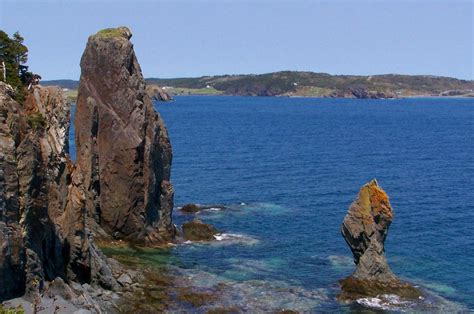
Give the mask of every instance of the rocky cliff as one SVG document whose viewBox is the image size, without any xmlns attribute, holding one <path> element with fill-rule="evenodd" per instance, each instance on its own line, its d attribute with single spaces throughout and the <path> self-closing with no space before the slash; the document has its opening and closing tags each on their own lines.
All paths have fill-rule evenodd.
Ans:
<svg viewBox="0 0 474 314">
<path fill-rule="evenodd" d="M 389 91 L 385 91 L 369 90 L 365 88 L 361 87 L 353 87 L 355 88 L 350 88 L 343 90 L 336 91 L 329 95 L 329 97 L 334 98 L 348 98 L 369 99 L 394 99 L 399 97 L 393 92 Z"/>
<path fill-rule="evenodd" d="M 15 102 L 12 88 L 0 81 L 0 301 L 25 296 L 9 302 L 9 306 L 43 307 L 52 310 L 61 306 L 72 311 L 85 307 L 99 312 L 112 304 L 112 296 L 101 288 L 116 290 L 128 285 L 135 277 L 127 274 L 127 282 L 120 281 L 126 271 L 115 261 L 106 259 L 94 243 L 93 237 L 120 238 L 146 245 L 155 245 L 174 239 L 175 228 L 171 221 L 173 202 L 173 188 L 169 180 L 172 154 L 167 132 L 163 122 L 152 106 L 130 39 L 132 33 L 126 28 L 103 30 L 90 38 L 81 61 L 82 71 L 76 115 L 76 129 L 77 165 L 73 164 L 68 153 L 70 118 L 70 108 L 60 88 L 33 86 L 23 103 Z M 90 297 L 92 292 L 105 297 L 101 302 Z"/>
<path fill-rule="evenodd" d="M 372 180 L 361 188 L 356 199 L 351 205 L 341 227 L 342 235 L 353 253 L 356 270 L 351 276 L 341 281 L 343 299 L 355 299 L 359 297 L 374 296 L 381 294 L 394 294 L 405 297 L 420 297 L 420 292 L 409 284 L 398 279 L 389 268 L 384 252 L 384 245 L 388 232 L 389 227 L 393 219 L 393 211 L 386 193 L 378 184 L 376 180 Z"/>
<path fill-rule="evenodd" d="M 87 210 L 93 219 L 91 226 L 98 235 L 107 236 L 148 245 L 160 244 L 173 238 L 175 229 L 171 221 L 171 214 L 173 206 L 173 187 L 170 181 L 170 174 L 172 151 L 166 128 L 146 92 L 146 87 L 131 41 L 131 32 L 125 27 L 114 29 L 106 29 L 90 37 L 81 60 L 81 75 L 75 120 L 77 156 L 77 166 L 83 176 Z"/>
<path fill-rule="evenodd" d="M 60 89 L 50 87 L 46 88 L 35 86 L 29 93 L 24 103 L 20 104 L 13 100 L 13 92 L 9 86 L 0 82 L 0 185 L 0 241 L 2 253 L 0 257 L 0 301 L 25 294 L 32 299 L 43 290 L 45 283 L 58 277 L 67 282 L 73 280 L 82 283 L 100 283 L 110 287 L 114 284 L 102 255 L 90 241 L 90 234 L 85 223 L 86 217 L 82 184 L 77 182 L 80 174 L 74 174 L 74 167 L 68 156 L 68 140 L 70 109 L 64 98 Z"/>
<path fill-rule="evenodd" d="M 164 89 L 157 85 L 147 85 L 146 87 L 146 91 L 148 95 L 152 100 L 161 101 L 172 101 L 173 99 L 170 94 L 164 91 Z"/>
</svg>

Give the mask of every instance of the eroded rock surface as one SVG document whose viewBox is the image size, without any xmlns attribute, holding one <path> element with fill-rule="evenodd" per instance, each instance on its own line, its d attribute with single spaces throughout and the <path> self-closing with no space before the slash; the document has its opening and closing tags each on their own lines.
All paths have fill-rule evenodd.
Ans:
<svg viewBox="0 0 474 314">
<path fill-rule="evenodd" d="M 104 30 L 90 37 L 81 60 L 81 75 L 75 120 L 77 156 L 77 165 L 83 176 L 86 199 L 86 207 L 93 220 L 95 233 L 146 245 L 152 245 L 171 240 L 176 232 L 171 220 L 174 193 L 170 178 L 172 151 L 166 128 L 146 92 L 146 86 L 130 39 L 131 33 L 126 27 L 116 29 Z"/>
<path fill-rule="evenodd" d="M 69 106 L 59 88 L 34 86 L 22 105 L 14 101 L 12 91 L 9 86 L 0 82 L 0 242 L 2 253 L 0 257 L 0 300 L 21 296 L 32 299 L 42 291 L 46 283 L 59 277 L 66 281 L 73 280 L 91 283 L 107 282 L 108 287 L 115 285 L 112 277 L 107 278 L 107 265 L 104 261 L 102 254 L 90 241 L 90 234 L 85 223 L 86 217 L 83 204 L 85 199 L 82 189 L 82 184 L 75 179 L 74 167 L 68 156 L 68 140 L 70 112 Z"/>
<path fill-rule="evenodd" d="M 376 180 L 372 180 L 361 188 L 357 198 L 351 205 L 341 227 L 342 235 L 353 253 L 356 270 L 351 276 L 341 281 L 343 293 L 341 298 L 348 299 L 354 299 L 363 296 L 375 296 L 379 294 L 391 293 L 406 297 L 418 297 L 421 293 L 409 284 L 398 279 L 389 268 L 384 252 L 384 243 L 387 236 L 389 227 L 393 219 L 393 211 L 386 193 L 378 184 Z"/>
</svg>

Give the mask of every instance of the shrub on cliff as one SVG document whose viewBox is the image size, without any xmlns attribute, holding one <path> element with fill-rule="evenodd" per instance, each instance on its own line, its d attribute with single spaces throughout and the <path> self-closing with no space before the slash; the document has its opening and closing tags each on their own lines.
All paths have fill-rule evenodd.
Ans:
<svg viewBox="0 0 474 314">
<path fill-rule="evenodd" d="M 46 124 L 46 120 L 42 114 L 38 112 L 36 112 L 27 116 L 27 121 L 30 126 L 33 130 L 41 129 L 45 128 Z"/>
<path fill-rule="evenodd" d="M 34 76 L 31 72 L 28 72 L 28 66 L 25 65 L 28 59 L 28 48 L 23 44 L 24 38 L 17 32 L 15 32 L 11 39 L 6 32 L 0 30 L 0 80 L 12 86 L 16 91 L 16 100 L 23 100 L 25 93 L 25 87 L 29 82 L 29 78 Z"/>
</svg>

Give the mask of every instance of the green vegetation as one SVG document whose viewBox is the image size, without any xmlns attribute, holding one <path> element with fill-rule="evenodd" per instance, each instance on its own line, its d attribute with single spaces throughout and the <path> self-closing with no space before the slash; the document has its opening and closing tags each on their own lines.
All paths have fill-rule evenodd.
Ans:
<svg viewBox="0 0 474 314">
<path fill-rule="evenodd" d="M 78 91 L 74 89 L 75 90 L 68 90 L 64 92 L 65 97 L 67 98 L 68 102 L 76 102 L 77 98 Z"/>
<path fill-rule="evenodd" d="M 427 76 L 420 75 L 416 76 L 391 74 L 387 75 L 363 76 L 331 75 L 323 73 L 286 71 L 257 75 L 238 75 L 206 76 L 195 78 L 185 78 L 163 79 L 152 78 L 146 79 L 147 85 L 165 86 L 164 91 L 172 95 L 234 95 L 257 96 L 293 96 L 316 97 L 346 97 L 352 89 L 362 89 L 375 92 L 390 93 L 399 97 L 424 96 L 474 96 L 474 81 L 462 80 L 447 77 Z M 64 80 L 43 82 L 44 85 L 58 85 L 64 88 L 75 89 L 78 85 L 78 81 Z"/>
<path fill-rule="evenodd" d="M 28 71 L 28 66 L 25 65 L 28 59 L 28 48 L 23 44 L 24 38 L 17 32 L 15 32 L 11 39 L 6 32 L 0 30 L 0 80 L 5 82 L 13 87 L 16 91 L 16 99 L 20 101 L 24 99 L 25 93 L 25 86 L 30 84 L 35 75 Z"/>
<path fill-rule="evenodd" d="M 95 35 L 104 38 L 123 37 L 128 38 L 129 34 L 130 36 L 131 34 L 130 30 L 126 27 L 120 27 L 116 28 L 109 28 L 98 31 Z"/>
<path fill-rule="evenodd" d="M 335 92 L 335 90 L 327 88 L 323 88 L 314 86 L 302 86 L 297 88 L 295 92 L 285 94 L 285 96 L 292 96 L 313 97 L 327 97 L 331 95 Z"/>
<path fill-rule="evenodd" d="M 175 88 L 200 89 L 210 86 L 220 92 L 227 95 L 274 96 L 311 96 L 322 97 L 339 94 L 355 89 L 364 89 L 377 92 L 390 92 L 402 97 L 406 96 L 423 95 L 437 96 L 446 91 L 459 90 L 469 94 L 474 88 L 474 82 L 452 78 L 420 75 L 416 76 L 391 74 L 387 75 L 365 76 L 341 75 L 332 75 L 323 73 L 287 71 L 255 75 L 236 75 L 208 76 L 192 78 L 158 79 L 153 78 L 147 79 L 147 83 L 157 84 L 161 86 L 171 86 Z"/>
<path fill-rule="evenodd" d="M 212 88 L 192 88 L 172 87 L 168 87 L 170 88 L 166 88 L 166 92 L 167 92 L 172 95 L 221 95 L 224 93 L 223 92 L 211 87 Z"/>
<path fill-rule="evenodd" d="M 25 311 L 22 306 L 18 306 L 17 308 L 6 308 L 2 305 L 0 303 L 0 314 L 24 314 L 25 312 Z"/>
<path fill-rule="evenodd" d="M 27 116 L 27 121 L 31 128 L 35 130 L 40 129 L 44 129 L 44 128 L 46 125 L 46 121 L 44 117 L 41 113 L 37 112 L 33 113 L 32 113 Z"/>
</svg>

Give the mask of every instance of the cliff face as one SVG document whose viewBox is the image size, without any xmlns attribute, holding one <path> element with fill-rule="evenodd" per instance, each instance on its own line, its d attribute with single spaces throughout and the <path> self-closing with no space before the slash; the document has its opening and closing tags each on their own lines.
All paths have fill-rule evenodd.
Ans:
<svg viewBox="0 0 474 314">
<path fill-rule="evenodd" d="M 20 216 L 19 192 L 16 155 L 16 150 L 22 138 L 20 130 L 26 126 L 26 121 L 20 114 L 20 105 L 12 99 L 13 91 L 8 85 L 0 82 L 0 143 L 1 147 L 0 154 L 0 204 L 1 208 L 0 215 L 0 242 L 1 246 L 0 261 L 0 300 L 19 295 L 25 290 L 25 276 L 24 272 L 25 264 L 25 251 L 23 247 L 22 232 L 19 222 Z"/>
<path fill-rule="evenodd" d="M 0 153 L 0 239 L 2 254 L 0 258 L 0 300 L 25 294 L 32 295 L 41 291 L 45 282 L 60 277 L 67 281 L 71 279 L 81 282 L 107 282 L 100 273 L 107 274 L 106 266 L 97 250 L 89 241 L 89 233 L 84 222 L 86 218 L 84 208 L 81 204 L 81 195 L 74 183 L 73 166 L 68 154 L 68 139 L 70 111 L 60 89 L 35 86 L 22 105 L 13 100 L 11 91 L 8 85 L 0 83 L 0 142 L 2 146 Z"/>
<path fill-rule="evenodd" d="M 356 270 L 351 276 L 341 281 L 343 293 L 341 298 L 350 299 L 366 296 L 375 296 L 379 294 L 396 294 L 405 297 L 420 297 L 420 292 L 409 284 L 401 281 L 393 274 L 388 265 L 384 251 L 384 243 L 387 236 L 389 227 L 393 219 L 393 211 L 387 194 L 378 184 L 376 180 L 372 180 L 361 188 L 356 199 L 351 205 L 341 227 L 342 235 L 353 253 Z"/>
<path fill-rule="evenodd" d="M 93 220 L 93 224 L 97 234 L 111 236 L 150 245 L 170 240 L 174 235 L 175 229 L 171 221 L 171 214 L 173 206 L 173 188 L 170 182 L 170 171 L 172 155 L 171 147 L 165 125 L 154 108 L 145 88 L 145 82 L 130 40 L 131 33 L 126 27 L 101 31 L 90 37 L 81 60 L 81 75 L 75 121 L 76 130 L 77 166 L 83 177 L 86 200 L 86 207 Z"/>
</svg>

